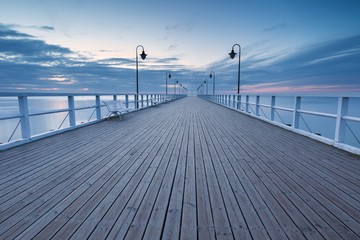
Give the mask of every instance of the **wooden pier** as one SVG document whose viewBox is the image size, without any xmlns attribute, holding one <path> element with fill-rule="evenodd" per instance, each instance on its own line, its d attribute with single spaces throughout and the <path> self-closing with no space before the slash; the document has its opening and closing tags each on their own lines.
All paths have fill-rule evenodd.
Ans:
<svg viewBox="0 0 360 240">
<path fill-rule="evenodd" d="M 0 152 L 0 239 L 205 239 L 360 239 L 360 158 L 303 136 L 291 132 L 196 97 L 188 97 L 180 100 L 126 115 L 121 121 L 115 118 Z"/>
</svg>

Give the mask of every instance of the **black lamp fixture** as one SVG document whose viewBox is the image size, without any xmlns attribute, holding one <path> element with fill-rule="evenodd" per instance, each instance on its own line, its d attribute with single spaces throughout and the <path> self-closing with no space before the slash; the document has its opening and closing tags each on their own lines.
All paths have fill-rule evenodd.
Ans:
<svg viewBox="0 0 360 240">
<path fill-rule="evenodd" d="M 144 49 L 140 55 L 143 61 L 144 60 L 145 60 L 147 55 L 144 51 Z"/>
<path fill-rule="evenodd" d="M 241 51 L 241 46 L 238 44 L 234 44 L 232 47 L 232 49 L 230 53 L 229 54 L 230 58 L 233 59 L 234 59 L 237 53 L 234 52 L 234 47 L 237 46 L 239 47 L 239 57 L 238 72 L 238 85 L 237 94 L 240 94 L 240 67 Z"/>
<path fill-rule="evenodd" d="M 229 54 L 230 58 L 233 59 L 235 58 L 236 54 L 234 51 L 234 49 L 232 49 L 232 50 Z"/>
</svg>

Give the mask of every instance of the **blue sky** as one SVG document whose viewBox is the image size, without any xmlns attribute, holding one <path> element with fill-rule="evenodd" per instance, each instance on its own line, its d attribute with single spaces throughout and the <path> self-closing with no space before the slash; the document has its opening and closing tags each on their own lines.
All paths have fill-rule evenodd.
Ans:
<svg viewBox="0 0 360 240">
<path fill-rule="evenodd" d="M 168 83 L 177 80 L 193 92 L 205 80 L 209 80 L 210 71 L 216 71 L 216 92 L 235 93 L 237 88 L 237 59 L 231 60 L 228 55 L 234 43 L 242 45 L 241 66 L 241 92 L 339 92 L 360 91 L 360 2 L 356 0 L 311 1 L 307 0 L 293 2 L 282 0 L 263 1 L 257 0 L 190 1 L 152 0 L 128 1 L 118 0 L 0 0 L 0 92 L 13 91 L 104 92 L 126 92 L 130 93 L 135 91 L 135 49 L 137 45 L 142 44 L 149 57 L 139 62 L 139 93 L 156 92 L 165 92 L 165 73 L 170 70 L 172 77 Z M 170 93 L 174 85 L 169 85 Z"/>
</svg>

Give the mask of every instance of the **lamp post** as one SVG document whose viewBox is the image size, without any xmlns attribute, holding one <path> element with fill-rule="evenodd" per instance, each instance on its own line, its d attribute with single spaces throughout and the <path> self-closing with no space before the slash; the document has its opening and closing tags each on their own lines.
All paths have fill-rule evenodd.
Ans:
<svg viewBox="0 0 360 240">
<path fill-rule="evenodd" d="M 215 72 L 213 71 L 211 71 L 209 75 L 210 78 L 214 77 L 213 78 L 213 95 L 215 95 Z"/>
<path fill-rule="evenodd" d="M 176 82 L 174 80 L 174 94 L 176 94 L 176 89 L 179 82 L 178 81 L 177 79 Z"/>
<path fill-rule="evenodd" d="M 198 96 L 199 94 L 199 90 L 201 89 L 202 85 L 202 84 L 197 88 L 197 91 L 196 89 Z"/>
<path fill-rule="evenodd" d="M 168 93 L 168 85 L 167 87 L 168 83 L 167 85 L 168 81 L 168 77 L 170 79 L 171 78 L 171 74 L 168 72 L 166 72 L 166 96 Z"/>
<path fill-rule="evenodd" d="M 204 80 L 204 84 L 206 84 L 206 93 L 208 96 L 208 81 L 206 80 Z"/>
<path fill-rule="evenodd" d="M 136 108 L 138 108 L 139 107 L 138 100 L 139 89 L 138 84 L 138 48 L 141 47 L 142 49 L 142 53 L 140 55 L 142 59 L 142 60 L 146 60 L 145 59 L 147 55 L 146 53 L 145 55 L 144 47 L 142 45 L 138 45 L 136 48 L 136 100 L 135 98 L 136 104 Z"/>
<path fill-rule="evenodd" d="M 234 47 L 237 46 L 239 47 L 239 57 L 238 72 L 238 88 L 237 93 L 240 94 L 240 66 L 241 50 L 241 46 L 239 44 L 235 44 L 232 46 L 232 50 L 229 54 L 230 58 L 233 59 L 234 59 L 237 53 L 234 52 Z"/>
</svg>

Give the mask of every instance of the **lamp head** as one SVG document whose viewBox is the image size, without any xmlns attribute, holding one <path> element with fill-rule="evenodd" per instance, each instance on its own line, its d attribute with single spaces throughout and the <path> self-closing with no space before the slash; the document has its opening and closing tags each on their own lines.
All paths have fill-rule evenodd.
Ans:
<svg viewBox="0 0 360 240">
<path fill-rule="evenodd" d="M 147 55 L 144 51 L 144 49 L 140 55 L 143 61 L 144 60 L 145 60 Z"/>
<path fill-rule="evenodd" d="M 171 78 L 171 74 L 169 73 L 168 77 Z"/>
<path fill-rule="evenodd" d="M 229 54 L 230 58 L 233 59 L 235 58 L 236 54 L 234 51 L 234 49 L 232 49 L 232 50 Z"/>
<path fill-rule="evenodd" d="M 206 83 L 206 80 L 204 80 L 204 83 Z"/>
<path fill-rule="evenodd" d="M 212 74 L 210 73 L 209 77 L 212 78 Z"/>
</svg>

